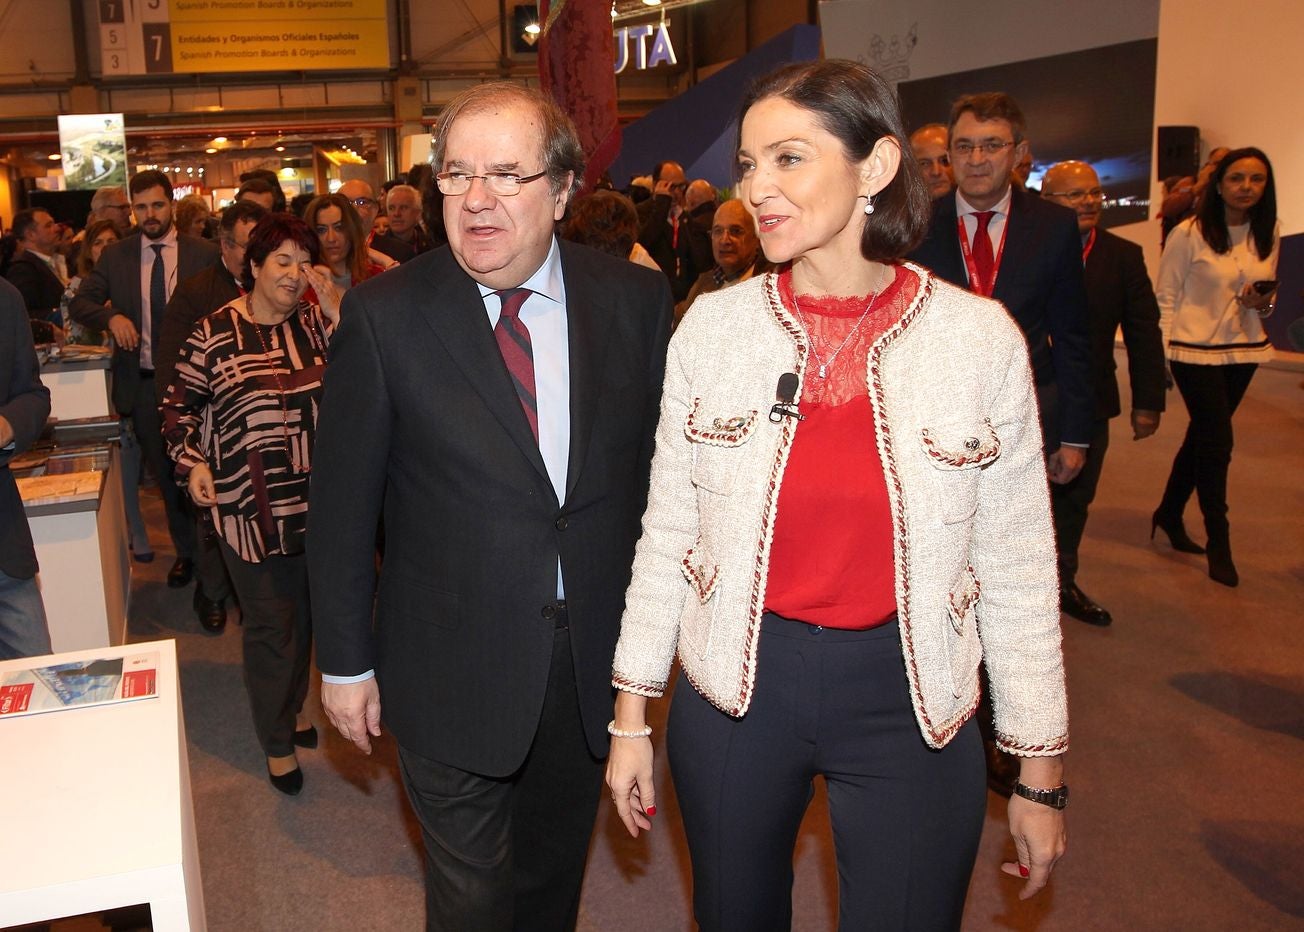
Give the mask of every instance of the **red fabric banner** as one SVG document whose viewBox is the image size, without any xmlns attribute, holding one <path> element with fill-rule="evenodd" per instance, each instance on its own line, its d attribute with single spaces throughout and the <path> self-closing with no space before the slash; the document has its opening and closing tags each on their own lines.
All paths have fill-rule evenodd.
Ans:
<svg viewBox="0 0 1304 932">
<path fill-rule="evenodd" d="M 585 181 L 586 190 L 592 190 L 595 182 L 618 155 L 620 148 L 620 130 L 617 118 L 617 93 L 614 69 L 615 52 L 609 2 L 604 0 L 541 0 L 538 9 L 542 33 L 537 56 L 541 86 L 573 120 L 588 159 Z"/>
</svg>

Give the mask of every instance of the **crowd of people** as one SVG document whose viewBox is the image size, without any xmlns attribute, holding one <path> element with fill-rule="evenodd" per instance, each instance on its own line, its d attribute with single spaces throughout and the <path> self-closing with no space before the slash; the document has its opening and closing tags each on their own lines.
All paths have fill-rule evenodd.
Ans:
<svg viewBox="0 0 1304 932">
<path fill-rule="evenodd" d="M 1279 237 L 1271 163 L 1258 148 L 1235 148 L 1212 160 L 1172 226 L 1153 289 L 1139 247 L 1102 229 L 1102 181 L 1086 161 L 1055 163 L 1031 192 L 1029 126 L 1008 93 L 972 93 L 908 137 L 891 87 L 862 64 L 824 61 L 783 67 L 753 84 L 739 107 L 736 184 L 727 192 L 665 160 L 626 188 L 579 191 L 586 161 L 571 123 L 549 99 L 513 83 L 483 84 L 456 97 L 440 115 L 431 164 L 376 192 L 363 180 L 288 204 L 273 174 L 254 172 L 216 217 L 202 198 L 175 201 L 167 174 L 147 170 L 96 194 L 83 235 L 70 237 L 40 208 L 18 213 L 1 298 L 0 458 L 29 446 L 46 414 L 31 341 L 110 340 L 115 403 L 125 442 L 159 483 L 174 557 L 167 584 L 190 586 L 200 629 L 218 635 L 238 601 L 247 692 L 271 785 L 292 796 L 304 790 L 297 752 L 319 744 L 305 705 L 314 644 L 324 713 L 343 737 L 368 754 L 383 722 L 398 743 L 403 785 L 423 830 L 429 928 L 571 929 L 602 782 L 631 835 L 650 829 L 657 810 L 647 705 L 667 693 L 679 662 L 667 747 L 692 859 L 694 915 L 703 930 L 789 928 L 793 845 L 816 775 L 828 782 L 844 928 L 958 929 L 991 784 L 1005 794 L 1023 898 L 1041 890 L 1065 849 L 1067 717 L 1059 613 L 1102 627 L 1113 617 L 1078 586 L 1078 551 L 1120 404 L 1113 339 L 1123 329 L 1136 440 L 1158 430 L 1171 377 L 1192 418 L 1153 522 L 1177 549 L 1206 555 L 1212 580 L 1237 585 L 1225 499 L 1234 412 L 1270 347 L 1259 319 L 1272 311 Z M 7 468 L 0 477 L 0 657 L 45 650 L 30 538 L 8 519 L 22 509 Z M 132 555 L 154 558 L 132 489 Z M 1196 493 L 1208 542 L 1187 535 L 1182 512 Z"/>
</svg>

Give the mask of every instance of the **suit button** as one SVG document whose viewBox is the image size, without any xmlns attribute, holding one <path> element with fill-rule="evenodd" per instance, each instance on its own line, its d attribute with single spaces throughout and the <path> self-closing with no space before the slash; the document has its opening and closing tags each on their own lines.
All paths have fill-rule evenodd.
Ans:
<svg viewBox="0 0 1304 932">
<path fill-rule="evenodd" d="M 566 516 L 560 516 L 555 521 L 555 526 L 558 531 L 565 531 L 568 526 L 568 520 Z"/>
<path fill-rule="evenodd" d="M 556 606 L 549 604 L 543 607 L 541 611 L 542 617 L 547 620 L 554 620 L 556 613 Z"/>
</svg>

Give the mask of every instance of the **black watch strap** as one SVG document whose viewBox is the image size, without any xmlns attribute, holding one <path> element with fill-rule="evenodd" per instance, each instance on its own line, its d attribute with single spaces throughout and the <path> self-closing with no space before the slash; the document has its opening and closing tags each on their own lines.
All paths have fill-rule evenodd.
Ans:
<svg viewBox="0 0 1304 932">
<path fill-rule="evenodd" d="M 1016 794 L 1033 802 L 1048 806 L 1057 810 L 1063 810 L 1067 804 L 1069 792 L 1068 786 L 1062 783 L 1053 789 L 1042 789 L 1029 787 L 1021 782 L 1016 782 L 1014 790 Z"/>
</svg>

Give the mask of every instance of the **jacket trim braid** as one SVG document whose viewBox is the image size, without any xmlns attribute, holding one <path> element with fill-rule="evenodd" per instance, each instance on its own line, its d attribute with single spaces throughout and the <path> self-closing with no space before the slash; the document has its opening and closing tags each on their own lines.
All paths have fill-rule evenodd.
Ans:
<svg viewBox="0 0 1304 932">
<path fill-rule="evenodd" d="M 1004 733 L 997 731 L 995 737 L 998 744 L 1003 750 L 1024 756 L 1050 756 L 1062 752 L 1067 746 L 1068 742 L 1067 735 L 1061 736 L 1050 742 L 1039 744 L 1029 744 L 1016 741 Z"/>
<path fill-rule="evenodd" d="M 965 439 L 965 453 L 948 450 L 939 446 L 927 428 L 921 429 L 921 440 L 925 453 L 932 459 L 943 463 L 954 468 L 968 468 L 979 467 L 995 460 L 1000 454 L 1001 444 L 998 436 L 992 426 L 990 418 L 984 418 L 983 422 L 987 434 L 985 441 L 976 437 Z"/>
<path fill-rule="evenodd" d="M 705 444 L 726 447 L 738 446 L 747 439 L 756 423 L 759 412 L 751 409 L 746 415 L 726 419 L 716 417 L 708 428 L 698 424 L 697 419 L 701 401 L 700 397 L 694 399 L 694 404 L 685 422 L 685 432 L 689 439 Z"/>
<path fill-rule="evenodd" d="M 708 602 L 714 593 L 719 576 L 719 565 L 712 565 L 708 568 L 706 564 L 698 562 L 696 548 L 689 548 L 681 562 L 681 569 L 702 604 Z"/>
</svg>

